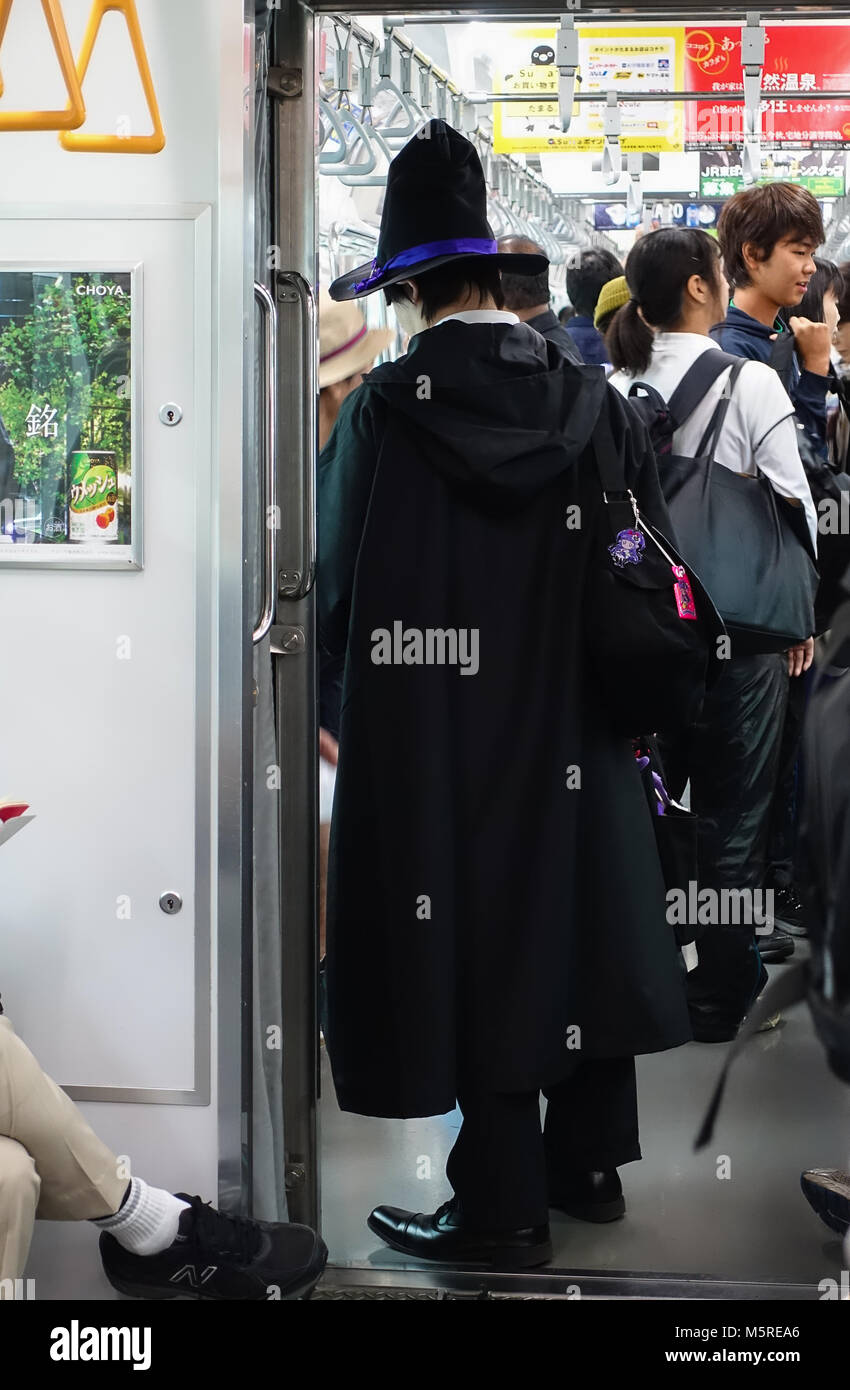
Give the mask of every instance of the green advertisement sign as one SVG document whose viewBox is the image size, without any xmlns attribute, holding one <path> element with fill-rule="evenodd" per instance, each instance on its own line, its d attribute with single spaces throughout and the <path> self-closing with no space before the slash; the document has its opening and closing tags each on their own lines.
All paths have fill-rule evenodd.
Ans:
<svg viewBox="0 0 850 1390">
<path fill-rule="evenodd" d="M 846 158 L 843 151 L 790 151 L 777 150 L 763 152 L 761 174 L 757 182 L 764 183 L 777 181 L 790 182 L 807 189 L 817 198 L 842 197 L 845 191 L 845 170 Z M 723 199 L 731 196 L 747 186 L 743 179 L 740 152 L 720 150 L 700 153 L 700 194 L 702 198 Z"/>
</svg>

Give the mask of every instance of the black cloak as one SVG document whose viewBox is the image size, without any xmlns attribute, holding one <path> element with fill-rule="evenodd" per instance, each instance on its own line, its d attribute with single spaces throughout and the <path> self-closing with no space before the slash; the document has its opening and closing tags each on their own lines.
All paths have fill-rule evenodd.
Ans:
<svg viewBox="0 0 850 1390">
<path fill-rule="evenodd" d="M 319 645 L 325 675 L 342 672 L 339 763 L 331 832 L 327 917 L 328 1048 L 340 1108 L 385 1117 L 427 1116 L 452 1110 L 460 1085 L 499 1091 L 533 1090 L 562 1078 L 579 1049 L 588 1057 L 617 1057 L 668 1049 L 691 1038 L 681 961 L 665 911 L 665 893 L 646 802 L 630 743 L 610 731 L 587 667 L 582 611 L 603 501 L 588 441 L 600 411 L 608 411 L 629 484 L 650 521 L 672 533 L 646 432 L 597 367 L 573 365 L 525 324 L 447 321 L 413 337 L 406 357 L 376 368 L 345 402 L 319 463 Z M 329 705 L 322 718 L 336 728 Z"/>
</svg>

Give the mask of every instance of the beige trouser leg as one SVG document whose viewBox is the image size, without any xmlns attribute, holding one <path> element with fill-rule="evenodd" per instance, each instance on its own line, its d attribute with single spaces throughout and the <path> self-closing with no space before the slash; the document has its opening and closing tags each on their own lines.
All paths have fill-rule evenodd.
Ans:
<svg viewBox="0 0 850 1390">
<path fill-rule="evenodd" d="M 16 1034 L 6 1014 L 0 1017 L 0 1278 L 21 1278 L 31 1240 L 33 1219 L 80 1220 L 107 1216 L 117 1211 L 128 1185 L 128 1178 L 118 1176 L 119 1161 L 97 1137 L 67 1095 L 44 1073 L 35 1058 Z"/>
</svg>

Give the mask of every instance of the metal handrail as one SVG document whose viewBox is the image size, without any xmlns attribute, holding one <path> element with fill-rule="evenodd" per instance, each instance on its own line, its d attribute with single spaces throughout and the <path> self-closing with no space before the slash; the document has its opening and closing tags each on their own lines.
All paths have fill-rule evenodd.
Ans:
<svg viewBox="0 0 850 1390">
<path fill-rule="evenodd" d="M 275 499 L 275 468 L 277 449 L 277 319 L 275 303 L 268 289 L 259 282 L 254 282 L 254 298 L 262 311 L 264 330 L 263 376 L 264 380 L 263 478 L 261 503 L 265 527 L 261 587 L 262 607 L 260 616 L 253 630 L 253 643 L 257 644 L 267 635 L 272 625 L 274 608 L 277 541 L 277 515 Z"/>
<path fill-rule="evenodd" d="M 317 558 L 315 453 L 317 432 L 317 369 L 318 343 L 315 296 L 311 287 L 299 272 L 286 272 L 279 275 L 279 284 L 290 284 L 297 294 L 302 310 L 302 355 L 304 374 L 302 454 L 303 470 L 302 535 L 302 565 L 295 583 L 280 590 L 281 596 L 288 599 L 301 599 L 307 595 L 315 582 Z"/>
</svg>

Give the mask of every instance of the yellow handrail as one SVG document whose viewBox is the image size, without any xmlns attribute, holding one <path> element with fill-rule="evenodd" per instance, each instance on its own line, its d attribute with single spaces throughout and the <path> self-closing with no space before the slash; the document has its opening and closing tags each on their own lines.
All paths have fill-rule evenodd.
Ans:
<svg viewBox="0 0 850 1390">
<path fill-rule="evenodd" d="M 60 66 L 68 95 L 69 105 L 65 110 L 51 111 L 0 111 L 0 130 L 34 131 L 39 130 L 59 130 L 66 132 L 81 126 L 85 119 L 85 108 L 80 84 L 59 0 L 42 0 L 42 8 Z M 13 0 L 0 0 L 0 48 L 4 39 Z M 0 78 L 0 94 L 3 89 Z"/>
<path fill-rule="evenodd" d="M 158 153 L 166 143 L 136 7 L 135 0 L 94 0 L 76 70 L 76 75 L 81 89 L 87 71 L 95 41 L 104 15 L 111 11 L 118 11 L 125 17 L 153 128 L 152 134 L 144 136 L 126 136 L 91 133 L 68 134 L 66 130 L 58 136 L 63 148 L 72 151 L 128 153 Z"/>
</svg>

